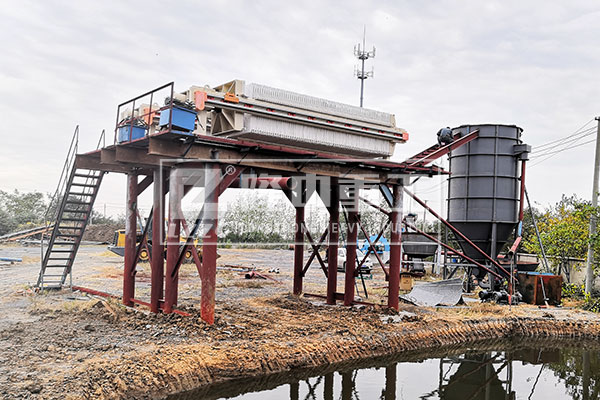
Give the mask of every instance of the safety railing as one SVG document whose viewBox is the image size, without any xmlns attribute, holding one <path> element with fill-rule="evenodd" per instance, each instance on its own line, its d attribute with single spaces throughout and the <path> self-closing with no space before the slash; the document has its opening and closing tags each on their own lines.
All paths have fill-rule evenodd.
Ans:
<svg viewBox="0 0 600 400">
<path fill-rule="evenodd" d="M 73 134 L 72 138 L 63 166 L 57 187 L 44 214 L 43 221 L 47 229 L 42 234 L 40 243 L 42 261 L 44 257 L 44 245 L 45 235 L 49 229 L 50 221 L 54 222 L 59 214 L 60 204 L 62 197 L 66 191 L 71 172 L 75 161 L 78 150 L 79 132 L 79 125 L 77 125 Z"/>
<path fill-rule="evenodd" d="M 174 81 L 164 85 L 126 101 L 118 105 L 114 137 L 114 144 L 134 141 L 150 135 L 172 131 L 172 124 L 174 99 Z M 167 121 L 161 120 L 161 115 L 164 110 L 169 110 Z M 161 97 L 165 98 L 165 106 L 159 106 L 155 101 Z"/>
</svg>

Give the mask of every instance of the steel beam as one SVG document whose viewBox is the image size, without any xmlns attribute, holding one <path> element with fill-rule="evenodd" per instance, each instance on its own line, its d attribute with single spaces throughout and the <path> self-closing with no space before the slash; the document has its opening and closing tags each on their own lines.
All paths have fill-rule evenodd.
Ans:
<svg viewBox="0 0 600 400">
<path fill-rule="evenodd" d="M 339 183 L 337 178 L 332 178 L 330 185 L 330 196 L 328 210 L 330 215 L 328 229 L 329 233 L 328 254 L 327 290 L 327 304 L 333 305 L 337 303 L 335 297 L 337 286 L 338 247 L 339 235 L 339 206 L 340 200 Z"/>
<path fill-rule="evenodd" d="M 137 212 L 138 175 L 131 173 L 127 177 L 127 196 L 126 219 L 126 229 L 124 256 L 123 287 L 123 305 L 132 306 L 135 295 L 135 279 L 136 257 L 137 221 L 136 222 Z"/>
<path fill-rule="evenodd" d="M 165 298 L 163 311 L 170 314 L 177 303 L 178 281 L 178 274 L 176 270 L 176 265 L 179 254 L 180 246 L 180 236 L 181 224 L 179 212 L 181 200 L 183 196 L 183 185 L 179 177 L 179 170 L 176 168 L 171 168 L 169 182 L 169 208 L 167 238 L 167 251 L 165 289 Z"/>
<path fill-rule="evenodd" d="M 152 248 L 151 271 L 151 296 L 150 307 L 152 312 L 158 313 L 160 301 L 164 295 L 164 237 L 165 197 L 163 186 L 165 182 L 161 169 L 155 169 L 154 173 L 153 198 L 153 206 L 154 214 L 152 222 Z"/>
<path fill-rule="evenodd" d="M 307 156 L 299 156 L 295 159 L 293 154 L 267 154 L 255 152 L 249 157 L 248 152 L 241 149 L 226 147 L 211 146 L 207 144 L 184 144 L 155 137 L 150 137 L 149 142 L 148 154 L 164 157 L 170 157 L 200 160 L 210 160 L 214 150 L 218 149 L 219 157 L 219 162 L 279 172 L 284 172 L 314 174 L 325 176 L 340 177 L 369 181 L 375 183 L 387 181 L 395 184 L 397 175 L 400 171 L 401 165 L 391 163 L 389 172 L 378 169 L 362 167 L 356 164 L 365 160 L 356 160 L 356 162 L 335 162 L 337 159 L 317 159 Z M 299 163 L 304 165 L 299 167 Z"/>
<path fill-rule="evenodd" d="M 388 298 L 388 306 L 397 310 L 399 307 L 399 295 L 400 273 L 402 254 L 401 236 L 403 204 L 403 191 L 401 186 L 395 185 L 393 188 L 393 205 L 391 213 L 391 227 L 389 281 Z"/>
<path fill-rule="evenodd" d="M 344 305 L 349 306 L 354 302 L 355 280 L 356 253 L 358 232 L 359 228 L 358 207 L 358 187 L 350 188 L 349 197 L 349 201 L 346 206 L 348 214 L 348 227 L 347 234 L 346 257 L 345 280 Z"/>
<path fill-rule="evenodd" d="M 294 267 L 293 290 L 293 295 L 299 295 L 302 293 L 303 283 L 303 273 L 304 237 L 303 229 L 305 214 L 305 209 L 303 201 L 301 206 L 295 207 L 295 220 L 294 259 Z"/>
<path fill-rule="evenodd" d="M 203 320 L 210 324 L 214 323 L 216 274 L 217 246 L 218 205 L 219 189 L 219 185 L 221 173 L 219 163 L 207 163 L 205 167 L 205 200 L 204 209 L 205 233 L 203 238 L 202 273 L 201 304 L 201 316 Z"/>
</svg>

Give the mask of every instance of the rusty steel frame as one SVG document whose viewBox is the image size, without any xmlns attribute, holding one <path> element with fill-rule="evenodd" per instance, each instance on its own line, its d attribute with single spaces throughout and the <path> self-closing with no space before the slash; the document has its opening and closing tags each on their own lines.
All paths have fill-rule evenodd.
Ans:
<svg viewBox="0 0 600 400">
<path fill-rule="evenodd" d="M 218 210 L 218 197 L 228 187 L 270 188 L 283 190 L 287 196 L 294 187 L 294 177 L 311 174 L 332 179 L 331 193 L 332 204 L 327 207 L 330 215 L 328 227 L 316 244 L 310 235 L 309 241 L 314 251 L 304 266 L 305 207 L 295 205 L 297 228 L 295 233 L 294 268 L 294 294 L 302 294 L 302 279 L 314 258 L 321 258 L 318 251 L 327 237 L 328 265 L 321 259 L 319 263 L 327 278 L 327 302 L 333 305 L 342 294 L 336 292 L 337 278 L 337 251 L 339 236 L 340 193 L 337 178 L 357 179 L 367 186 L 384 184 L 401 188 L 403 174 L 434 175 L 444 171 L 435 166 L 412 165 L 408 162 L 398 163 L 385 160 L 351 159 L 330 154 L 226 138 L 203 136 L 181 142 L 181 137 L 166 130 L 133 142 L 107 146 L 99 150 L 78 155 L 75 162 L 78 167 L 128 174 L 128 203 L 130 207 L 150 184 L 154 184 L 154 210 L 151 260 L 152 268 L 152 283 L 150 303 L 135 299 L 135 263 L 129 264 L 130 274 L 124 273 L 124 303 L 148 304 L 153 312 L 176 312 L 179 260 L 193 241 L 193 234 L 189 235 L 183 248 L 179 248 L 179 239 L 183 223 L 170 218 L 169 229 L 164 233 L 164 202 L 167 192 L 172 203 L 178 205 L 186 190 L 170 180 L 171 189 L 160 189 L 167 179 L 161 176 L 163 169 L 179 169 L 181 163 L 208 164 L 207 174 L 220 177 L 222 166 L 235 167 L 235 173 L 216 181 L 214 189 L 206 191 L 205 204 L 211 204 L 214 211 Z M 211 324 L 214 320 L 216 264 L 216 230 L 218 218 L 216 212 L 211 220 L 212 226 L 204 237 L 202 262 L 196 252 L 195 262 L 202 279 L 201 307 L 202 318 Z M 357 236 L 360 228 L 370 242 L 369 251 L 376 254 L 379 263 L 383 264 L 361 223 L 358 209 L 359 191 L 352 195 L 353 210 L 349 211 L 347 262 L 343 299 L 346 305 L 357 303 L 354 299 Z M 135 221 L 128 231 L 132 245 L 127 257 L 128 261 L 135 259 Z M 389 224 L 393 223 L 394 211 L 389 212 L 376 204 L 365 202 L 391 218 L 378 236 L 382 236 Z M 251 168 L 259 175 L 245 180 L 239 176 L 246 168 Z M 388 305 L 396 308 L 393 288 L 388 295 Z M 279 178 L 259 176 L 264 172 L 282 174 Z M 167 250 L 166 266 L 162 254 L 165 238 Z M 402 254 L 398 234 L 398 255 Z M 401 207 L 396 213 L 396 218 L 401 218 Z M 174 216 L 175 208 L 169 210 Z M 134 217 L 127 215 L 132 222 Z M 192 233 L 197 229 L 195 223 Z M 145 177 L 138 181 L 140 175 Z"/>
</svg>

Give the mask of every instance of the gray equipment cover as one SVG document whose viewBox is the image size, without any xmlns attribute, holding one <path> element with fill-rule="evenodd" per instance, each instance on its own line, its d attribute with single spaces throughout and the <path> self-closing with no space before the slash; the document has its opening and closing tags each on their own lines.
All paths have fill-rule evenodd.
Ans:
<svg viewBox="0 0 600 400">
<path fill-rule="evenodd" d="M 400 299 L 415 305 L 420 306 L 455 305 L 462 301 L 462 297 L 463 283 L 461 277 L 452 279 L 434 282 L 429 282 L 416 285 L 411 292 L 405 295 L 401 295 Z"/>
</svg>

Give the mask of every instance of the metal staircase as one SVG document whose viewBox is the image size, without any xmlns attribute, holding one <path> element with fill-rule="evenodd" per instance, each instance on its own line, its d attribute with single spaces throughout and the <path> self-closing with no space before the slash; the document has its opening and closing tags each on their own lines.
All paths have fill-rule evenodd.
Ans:
<svg viewBox="0 0 600 400">
<path fill-rule="evenodd" d="M 56 191 L 53 197 L 45 218 L 47 225 L 53 220 L 54 226 L 44 253 L 44 237 L 42 237 L 41 245 L 42 259 L 41 268 L 36 286 L 40 289 L 61 289 L 69 276 L 69 287 L 72 282 L 72 267 L 87 224 L 90 218 L 96 196 L 104 175 L 104 171 L 98 171 L 78 168 L 76 163 L 79 131 L 78 125 L 75 130 Z"/>
</svg>

